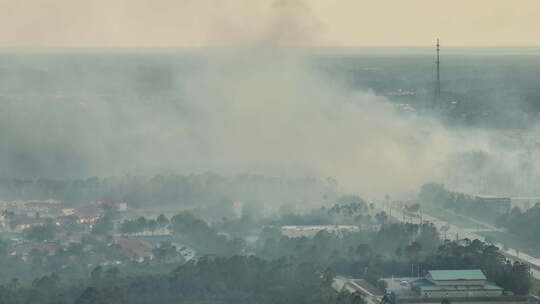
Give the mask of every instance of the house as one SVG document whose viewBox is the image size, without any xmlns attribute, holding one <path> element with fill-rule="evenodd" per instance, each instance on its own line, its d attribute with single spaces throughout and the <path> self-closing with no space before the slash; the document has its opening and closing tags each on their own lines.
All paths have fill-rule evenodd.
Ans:
<svg viewBox="0 0 540 304">
<path fill-rule="evenodd" d="M 35 226 L 44 226 L 50 218 L 36 217 L 20 217 L 16 219 L 9 225 L 15 229 L 12 229 L 16 232 L 21 232 L 28 228 Z"/>
<path fill-rule="evenodd" d="M 100 201 L 96 203 L 99 205 L 109 207 L 117 211 L 121 212 L 125 212 L 128 210 L 128 206 L 126 202 L 116 201 L 108 201 L 104 202 Z"/>
<path fill-rule="evenodd" d="M 104 213 L 102 209 L 98 206 L 94 204 L 89 204 L 77 208 L 73 211 L 73 215 L 77 216 L 78 217 L 78 221 L 76 221 L 80 224 L 87 223 L 91 224 L 96 222 L 103 214 Z"/>
<path fill-rule="evenodd" d="M 54 254 L 57 250 L 61 248 L 59 244 L 55 242 L 24 242 L 26 243 L 15 244 L 10 250 L 10 255 L 16 255 L 21 257 L 26 260 L 29 256 L 31 252 L 36 251 L 42 252 L 48 255 Z"/>
<path fill-rule="evenodd" d="M 62 215 L 67 216 L 73 215 L 75 213 L 75 209 L 73 208 L 64 208 L 61 210 L 62 214 Z"/>
<path fill-rule="evenodd" d="M 123 255 L 132 259 L 137 260 L 141 260 L 147 257 L 152 257 L 152 250 L 155 246 L 153 244 L 145 241 L 134 238 L 116 237 L 114 242 L 120 246 Z"/>
</svg>

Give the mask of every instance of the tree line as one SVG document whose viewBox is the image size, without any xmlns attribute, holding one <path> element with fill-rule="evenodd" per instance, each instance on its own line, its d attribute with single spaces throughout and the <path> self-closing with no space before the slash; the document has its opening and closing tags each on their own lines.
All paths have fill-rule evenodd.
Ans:
<svg viewBox="0 0 540 304">
<path fill-rule="evenodd" d="M 94 177 L 83 179 L 56 179 L 44 178 L 23 180 L 19 179 L 0 179 L 0 196 L 5 200 L 37 200 L 56 199 L 71 205 L 79 205 L 94 201 L 112 202 L 126 202 L 132 207 L 151 205 L 206 204 L 222 204 L 224 199 L 231 198 L 242 201 L 261 200 L 284 201 L 305 201 L 335 196 L 337 182 L 331 178 L 321 179 L 312 177 L 294 178 L 286 178 L 270 177 L 261 175 L 243 174 L 231 176 L 224 176 L 208 172 L 206 173 L 183 175 L 127 176 L 102 178 Z"/>
<path fill-rule="evenodd" d="M 66 279 L 55 273 L 37 278 L 29 285 L 23 285 L 15 280 L 0 286 L 0 303 L 45 303 L 105 304 L 142 303 L 272 303 L 281 304 L 300 303 L 364 304 L 362 297 L 345 293 L 338 294 L 332 289 L 333 273 L 330 269 L 323 269 L 312 263 L 295 263 L 286 258 L 274 260 L 265 260 L 255 256 L 235 256 L 227 258 L 207 256 L 178 266 L 173 269 L 162 273 L 129 274 L 116 267 L 106 267 L 98 266 L 76 282 Z"/>
</svg>

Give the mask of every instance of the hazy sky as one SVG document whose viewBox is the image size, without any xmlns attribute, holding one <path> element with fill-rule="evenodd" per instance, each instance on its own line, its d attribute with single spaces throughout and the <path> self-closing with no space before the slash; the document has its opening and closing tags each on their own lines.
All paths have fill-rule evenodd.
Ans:
<svg viewBox="0 0 540 304">
<path fill-rule="evenodd" d="M 496 45 L 505 46 L 540 45 L 540 0 L 298 0 L 26 0 L 22 1 L 0 0 L 0 47 L 123 47 L 140 46 L 151 47 L 173 46 L 230 45 L 267 41 L 285 44 L 354 46 L 375 45 L 430 45 L 435 37 L 440 37 L 445 45 Z"/>
</svg>

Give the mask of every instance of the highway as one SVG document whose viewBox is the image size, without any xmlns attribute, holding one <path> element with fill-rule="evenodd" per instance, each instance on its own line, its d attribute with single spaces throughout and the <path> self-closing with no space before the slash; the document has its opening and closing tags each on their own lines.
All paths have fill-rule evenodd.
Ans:
<svg viewBox="0 0 540 304">
<path fill-rule="evenodd" d="M 475 233 L 475 232 L 486 231 L 500 231 L 500 229 L 486 223 L 480 222 L 477 219 L 473 220 L 488 228 L 478 229 L 466 229 L 454 225 L 430 215 L 424 213 L 422 216 L 422 220 L 432 222 L 444 237 L 445 234 L 447 239 L 462 239 L 467 238 L 471 240 L 478 239 L 483 241 L 484 237 Z M 515 249 L 506 247 L 500 243 L 494 243 L 507 257 L 525 262 L 531 265 L 532 274 L 536 279 L 540 279 L 540 259 L 533 257 Z M 412 222 L 420 222 L 420 217 L 412 218 L 409 215 L 405 214 L 398 208 L 391 208 L 391 216 L 399 220 L 406 219 L 411 219 Z"/>
</svg>

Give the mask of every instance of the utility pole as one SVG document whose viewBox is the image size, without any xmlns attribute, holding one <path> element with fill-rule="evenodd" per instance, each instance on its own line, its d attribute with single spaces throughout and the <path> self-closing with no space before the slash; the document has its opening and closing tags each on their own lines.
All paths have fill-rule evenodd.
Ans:
<svg viewBox="0 0 540 304">
<path fill-rule="evenodd" d="M 439 40 L 437 37 L 436 52 L 436 82 L 435 86 L 434 103 L 434 107 L 438 106 L 440 99 L 441 90 L 440 79 L 440 45 Z"/>
</svg>

